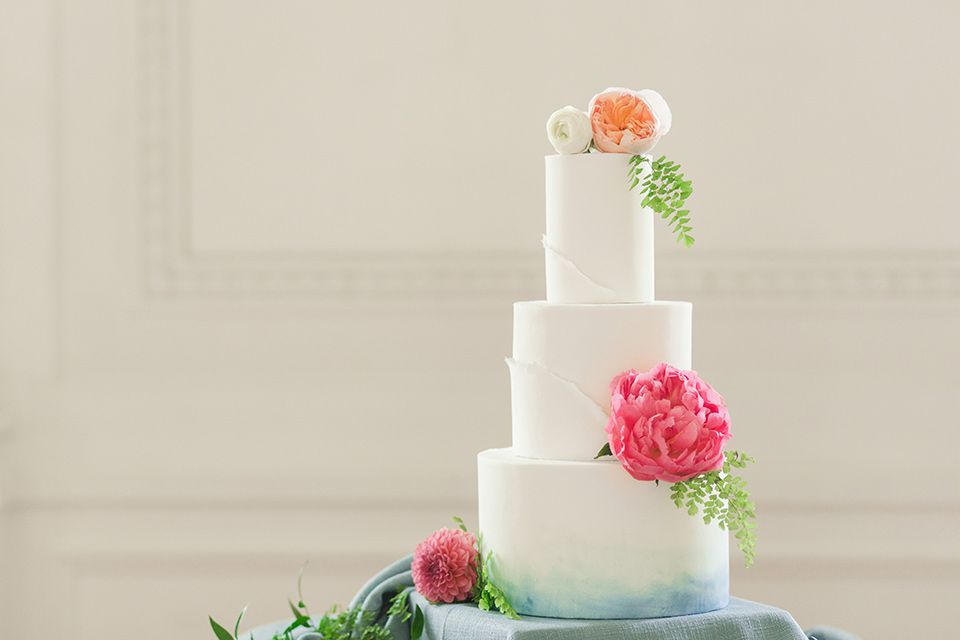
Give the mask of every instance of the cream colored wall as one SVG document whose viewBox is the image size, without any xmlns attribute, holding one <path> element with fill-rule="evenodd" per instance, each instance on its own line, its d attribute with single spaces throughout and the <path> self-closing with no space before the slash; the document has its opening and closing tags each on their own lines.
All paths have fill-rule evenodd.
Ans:
<svg viewBox="0 0 960 640">
<path fill-rule="evenodd" d="M 955 473 L 960 302 L 960 218 L 958 214 L 959 6 L 952 3 L 602 3 L 448 3 L 52 0 L 0 3 L 0 467 L 3 636 L 210 638 L 206 615 L 228 622 L 249 602 L 249 626 L 283 618 L 305 560 L 305 595 L 315 609 L 346 602 L 365 579 L 458 513 L 475 526 L 475 452 L 510 441 L 508 373 L 512 300 L 542 298 L 542 156 L 551 152 L 542 130 L 549 112 L 613 85 L 659 89 L 674 110 L 674 128 L 659 146 L 694 178 L 695 249 L 683 253 L 664 231 L 658 239 L 658 295 L 695 301 L 695 367 L 727 397 L 736 426 L 735 446 L 760 459 L 749 476 L 759 507 L 760 560 L 747 571 L 734 562 L 732 593 L 788 609 L 803 627 L 831 623 L 870 638 L 952 637 L 949 606 L 960 598 L 960 484 Z"/>
</svg>

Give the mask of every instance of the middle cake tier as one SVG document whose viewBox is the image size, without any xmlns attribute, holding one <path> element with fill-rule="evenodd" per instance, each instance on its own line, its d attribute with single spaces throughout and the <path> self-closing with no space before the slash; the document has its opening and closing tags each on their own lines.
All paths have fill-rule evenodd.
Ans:
<svg viewBox="0 0 960 640">
<path fill-rule="evenodd" d="M 517 456 L 555 460 L 591 460 L 607 441 L 605 430 L 610 397 L 610 383 L 617 374 L 629 369 L 645 371 L 660 363 L 666 363 L 681 369 L 691 369 L 692 304 L 688 302 L 660 301 L 645 303 L 595 304 L 564 304 L 535 301 L 515 303 L 513 353 L 507 360 L 511 373 L 513 446 Z"/>
</svg>

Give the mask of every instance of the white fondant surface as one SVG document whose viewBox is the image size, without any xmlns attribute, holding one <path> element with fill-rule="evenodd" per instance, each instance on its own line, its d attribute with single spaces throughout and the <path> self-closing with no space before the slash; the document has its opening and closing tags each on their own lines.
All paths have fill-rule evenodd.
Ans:
<svg viewBox="0 0 960 640">
<path fill-rule="evenodd" d="M 639 304 L 554 304 L 538 301 L 515 303 L 513 357 L 509 360 L 511 376 L 513 443 L 517 456 L 561 460 L 591 460 L 608 439 L 604 430 L 609 409 L 610 383 L 616 375 L 628 369 L 645 371 L 662 362 L 684 369 L 691 369 L 692 303 L 663 301 Z"/>
<path fill-rule="evenodd" d="M 628 172 L 630 155 L 611 153 L 546 156 L 546 233 L 544 237 L 547 301 L 561 303 L 646 302 L 654 300 L 654 260 L 653 211 L 642 206 L 639 189 L 630 190 Z"/>
<path fill-rule="evenodd" d="M 520 614 L 567 618 L 647 618 L 698 613 L 722 608 L 728 603 L 728 533 L 676 507 L 670 499 L 670 483 L 639 482 L 628 475 L 615 459 L 586 462 L 532 460 L 514 455 L 512 448 L 483 451 L 478 456 L 479 527 L 485 550 L 492 551 L 491 578 Z"/>
</svg>

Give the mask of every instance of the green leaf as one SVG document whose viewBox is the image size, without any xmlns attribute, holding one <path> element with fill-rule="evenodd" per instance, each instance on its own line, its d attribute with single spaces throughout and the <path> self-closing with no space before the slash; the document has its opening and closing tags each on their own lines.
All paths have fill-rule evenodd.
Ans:
<svg viewBox="0 0 960 640">
<path fill-rule="evenodd" d="M 239 628 L 242 619 L 249 605 L 243 608 L 240 613 L 235 624 L 234 637 L 239 638 Z"/>
<path fill-rule="evenodd" d="M 411 624 L 411 640 L 417 640 L 422 635 L 424 627 L 424 616 L 420 606 L 416 604 L 416 609 L 413 616 L 413 620 Z"/>
<path fill-rule="evenodd" d="M 295 618 L 299 618 L 303 617 L 303 615 L 292 601 L 292 600 L 288 598 L 288 603 L 291 611 L 292 611 Z"/>
<path fill-rule="evenodd" d="M 213 620 L 212 617 L 209 617 L 209 621 L 212 628 L 218 639 L 219 640 L 235 640 L 234 636 L 230 634 L 230 632 Z"/>
<path fill-rule="evenodd" d="M 309 561 L 302 563 L 298 575 L 297 585 L 299 601 L 299 606 L 305 609 L 305 605 L 303 604 L 302 585 L 302 578 L 306 567 Z"/>
<path fill-rule="evenodd" d="M 609 442 L 606 442 L 596 455 L 594 459 L 597 459 L 601 457 L 608 456 L 613 456 L 612 451 Z"/>
</svg>

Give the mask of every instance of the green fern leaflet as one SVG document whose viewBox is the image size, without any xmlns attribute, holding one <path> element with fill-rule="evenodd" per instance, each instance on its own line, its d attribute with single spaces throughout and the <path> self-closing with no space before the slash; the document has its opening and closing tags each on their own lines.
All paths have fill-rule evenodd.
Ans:
<svg viewBox="0 0 960 640">
<path fill-rule="evenodd" d="M 750 499 L 746 481 L 732 473 L 733 468 L 742 469 L 749 463 L 754 462 L 753 458 L 737 452 L 727 451 L 725 455 L 725 460 L 722 470 L 704 473 L 671 485 L 671 497 L 678 509 L 686 508 L 689 515 L 694 516 L 702 509 L 704 522 L 709 525 L 715 519 L 720 527 L 733 533 L 739 549 L 744 553 L 746 567 L 752 566 L 754 560 L 757 537 L 754 531 L 756 527 L 755 516 L 755 504 Z"/>
<path fill-rule="evenodd" d="M 654 161 L 650 156 L 635 155 L 630 158 L 628 173 L 631 190 L 639 186 L 645 194 L 642 201 L 642 206 L 649 207 L 667 220 L 673 231 L 677 236 L 677 240 L 689 248 L 694 244 L 695 240 L 689 233 L 692 229 L 690 225 L 690 211 L 685 206 L 686 199 L 693 193 L 692 182 L 684 179 L 684 174 L 680 172 L 680 164 L 666 160 L 665 155 Z M 648 171 L 644 171 L 646 166 L 650 167 Z"/>
</svg>

